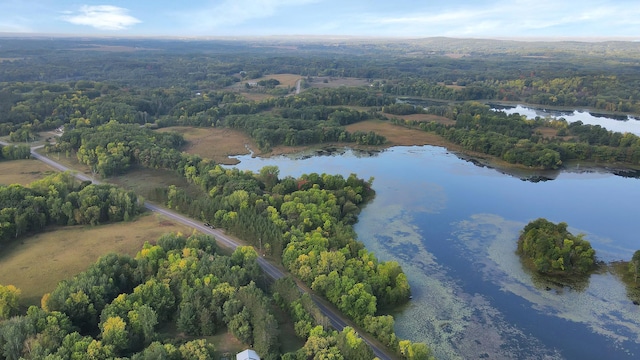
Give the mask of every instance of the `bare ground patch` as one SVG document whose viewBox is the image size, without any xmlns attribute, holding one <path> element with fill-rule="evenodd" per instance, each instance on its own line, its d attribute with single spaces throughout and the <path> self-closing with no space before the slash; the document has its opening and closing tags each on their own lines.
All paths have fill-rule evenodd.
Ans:
<svg viewBox="0 0 640 360">
<path fill-rule="evenodd" d="M 167 132 L 171 131 L 181 133 L 188 143 L 183 150 L 190 154 L 197 154 L 204 158 L 212 159 L 218 163 L 232 165 L 237 164 L 238 160 L 229 158 L 229 156 L 249 154 L 249 152 L 246 146 L 256 150 L 257 146 L 251 138 L 245 134 L 237 130 L 222 128 L 175 127 L 170 127 L 157 130 Z"/>
<path fill-rule="evenodd" d="M 155 213 L 149 213 L 133 221 L 92 227 L 84 226 L 53 227 L 49 231 L 15 241 L 3 247 L 0 253 L 0 285 L 12 284 L 22 289 L 22 305 L 39 305 L 42 295 L 53 290 L 59 281 L 70 278 L 83 271 L 101 256 L 110 253 L 127 254 L 133 256 L 140 250 L 145 241 L 154 242 L 164 233 L 174 232 L 191 233 L 192 229 L 174 223 Z"/>
<path fill-rule="evenodd" d="M 28 159 L 26 160 L 20 160 L 4 161 L 0 162 L 0 184 L 4 185 L 17 184 L 26 185 L 34 181 L 41 179 L 46 176 L 57 172 L 56 170 L 42 162 L 34 159 Z"/>
</svg>

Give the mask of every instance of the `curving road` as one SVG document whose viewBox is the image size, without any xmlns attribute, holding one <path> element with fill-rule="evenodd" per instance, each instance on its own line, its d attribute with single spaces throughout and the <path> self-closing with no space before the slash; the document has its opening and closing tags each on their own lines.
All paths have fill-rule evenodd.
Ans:
<svg viewBox="0 0 640 360">
<path fill-rule="evenodd" d="M 200 222 L 184 216 L 175 212 L 151 203 L 145 202 L 144 207 L 150 210 L 161 214 L 171 219 L 198 230 L 203 233 L 213 235 L 218 243 L 233 250 L 241 245 L 225 234 L 222 230 L 209 227 Z M 31 148 L 31 156 L 35 159 L 42 161 L 56 169 L 63 171 L 69 171 L 77 178 L 83 181 L 91 181 L 98 184 L 101 183 L 94 179 L 67 167 L 47 157 L 37 153 L 35 150 L 43 147 L 43 145 Z M 332 326 L 339 331 L 349 325 L 338 311 L 327 306 L 310 293 L 312 298 L 320 310 L 329 320 Z M 259 265 L 268 276 L 274 279 L 279 279 L 286 276 L 284 272 L 274 265 L 268 262 L 265 258 L 259 257 L 257 260 Z M 380 347 L 373 343 L 365 337 L 361 336 L 366 343 L 370 346 L 373 351 L 375 356 L 381 360 L 391 360 L 392 358 Z M 307 292 L 309 291 L 300 287 L 300 291 Z M 3 146 L 9 144 L 0 141 Z"/>
</svg>

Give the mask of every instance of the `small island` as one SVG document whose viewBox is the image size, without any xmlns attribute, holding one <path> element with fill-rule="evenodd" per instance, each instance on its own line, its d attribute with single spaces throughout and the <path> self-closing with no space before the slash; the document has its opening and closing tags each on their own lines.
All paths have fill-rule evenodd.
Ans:
<svg viewBox="0 0 640 360">
<path fill-rule="evenodd" d="M 567 229 L 567 224 L 563 222 L 555 224 L 543 218 L 538 218 L 525 226 L 518 240 L 517 253 L 525 264 L 541 274 L 556 276 L 588 275 L 595 268 L 595 251 L 587 240 L 583 240 L 583 234 L 573 235 Z"/>
</svg>

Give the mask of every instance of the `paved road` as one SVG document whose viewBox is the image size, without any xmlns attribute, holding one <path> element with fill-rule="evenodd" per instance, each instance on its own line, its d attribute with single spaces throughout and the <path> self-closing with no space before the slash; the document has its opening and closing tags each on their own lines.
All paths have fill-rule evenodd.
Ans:
<svg viewBox="0 0 640 360">
<path fill-rule="evenodd" d="M 228 236 L 221 229 L 213 229 L 204 225 L 203 223 L 184 216 L 175 212 L 151 203 L 145 202 L 144 207 L 204 233 L 213 235 L 218 243 L 233 250 L 240 246 L 237 242 Z M 95 183 L 99 182 L 81 173 L 79 173 L 45 156 L 38 154 L 35 150 L 44 146 L 43 145 L 31 148 L 31 156 L 61 171 L 68 171 L 72 173 L 79 179 L 83 181 L 91 181 Z M 332 326 L 339 331 L 348 325 L 343 319 L 341 314 L 325 305 L 319 301 L 311 294 L 312 298 L 321 311 L 329 320 Z M 259 256 L 258 263 L 268 276 L 274 279 L 279 279 L 286 276 L 283 271 L 263 258 Z M 383 350 L 363 337 L 363 339 L 372 349 L 375 356 L 382 360 L 392 360 Z M 0 144 L 6 145 L 7 144 L 0 141 Z M 300 288 L 304 293 L 305 289 Z"/>
</svg>

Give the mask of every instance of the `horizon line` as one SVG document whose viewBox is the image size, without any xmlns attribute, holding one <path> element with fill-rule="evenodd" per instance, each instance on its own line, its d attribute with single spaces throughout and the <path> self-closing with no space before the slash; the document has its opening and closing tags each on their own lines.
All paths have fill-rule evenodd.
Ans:
<svg viewBox="0 0 640 360">
<path fill-rule="evenodd" d="M 0 32 L 0 38 L 25 38 L 94 39 L 143 39 L 172 40 L 234 40 L 271 39 L 324 40 L 411 40 L 432 39 L 477 40 L 515 41 L 526 42 L 568 42 L 572 41 L 585 42 L 606 42 L 610 41 L 633 42 L 640 42 L 640 38 L 631 36 L 514 36 L 482 36 L 478 37 L 460 36 L 403 36 L 355 35 L 346 35 L 328 34 L 324 35 L 306 34 L 284 34 L 262 35 L 150 35 L 102 34 L 46 33 L 16 32 Z"/>
</svg>

